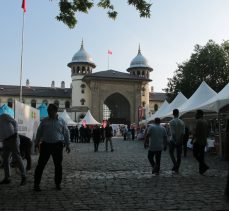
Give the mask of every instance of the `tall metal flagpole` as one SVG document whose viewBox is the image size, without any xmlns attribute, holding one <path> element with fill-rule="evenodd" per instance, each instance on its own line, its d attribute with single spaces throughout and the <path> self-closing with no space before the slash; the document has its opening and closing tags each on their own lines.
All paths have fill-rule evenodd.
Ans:
<svg viewBox="0 0 229 211">
<path fill-rule="evenodd" d="M 109 69 L 109 52 L 108 54 L 108 71 Z"/>
<path fill-rule="evenodd" d="M 22 41 L 21 54 L 21 58 L 20 73 L 20 96 L 19 101 L 22 102 L 22 77 L 23 63 L 23 52 L 24 38 L 24 16 L 25 12 L 23 12 L 23 17 L 22 32 Z"/>
</svg>

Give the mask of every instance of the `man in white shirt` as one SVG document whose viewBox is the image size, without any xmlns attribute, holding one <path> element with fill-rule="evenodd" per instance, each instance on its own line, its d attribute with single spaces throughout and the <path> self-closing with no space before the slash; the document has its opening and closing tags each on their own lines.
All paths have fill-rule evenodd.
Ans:
<svg viewBox="0 0 229 211">
<path fill-rule="evenodd" d="M 18 162 L 20 171 L 21 171 L 21 175 L 22 179 L 20 184 L 21 186 L 26 184 L 26 173 L 20 153 L 19 148 L 20 141 L 19 143 L 18 128 L 17 122 L 12 118 L 12 117 L 7 114 L 3 114 L 1 115 L 0 116 L 0 129 L 1 127 L 0 134 L 0 138 L 3 142 L 3 164 L 5 176 L 3 180 L 0 183 L 1 184 L 9 184 L 11 181 L 10 176 L 10 157 L 12 153 L 14 157 L 17 162 Z"/>
<path fill-rule="evenodd" d="M 161 152 L 162 150 L 166 150 L 167 140 L 167 135 L 166 131 L 164 127 L 160 125 L 160 118 L 155 118 L 155 124 L 152 125 L 148 127 L 145 141 L 144 146 L 146 149 L 148 145 L 148 140 L 149 142 L 148 159 L 153 169 L 152 170 L 152 174 L 159 174 L 160 170 Z"/>
</svg>

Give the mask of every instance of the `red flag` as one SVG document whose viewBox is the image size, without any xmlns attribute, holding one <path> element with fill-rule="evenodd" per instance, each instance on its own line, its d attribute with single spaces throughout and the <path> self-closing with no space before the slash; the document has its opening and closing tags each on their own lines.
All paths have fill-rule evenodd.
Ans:
<svg viewBox="0 0 229 211">
<path fill-rule="evenodd" d="M 26 0 L 23 0 L 22 2 L 22 6 L 21 6 L 25 14 L 26 10 Z"/>
<path fill-rule="evenodd" d="M 112 55 L 112 51 L 108 50 L 108 54 Z"/>
</svg>

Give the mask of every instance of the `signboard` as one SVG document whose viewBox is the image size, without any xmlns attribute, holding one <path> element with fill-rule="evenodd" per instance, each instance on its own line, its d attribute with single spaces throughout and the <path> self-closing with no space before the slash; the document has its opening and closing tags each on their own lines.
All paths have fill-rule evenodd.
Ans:
<svg viewBox="0 0 229 211">
<path fill-rule="evenodd" d="M 17 121 L 18 125 L 18 133 L 25 136 L 31 138 L 29 139 L 33 140 L 36 134 L 40 121 L 40 115 L 39 110 L 28 105 L 15 101 L 15 120 Z"/>
</svg>

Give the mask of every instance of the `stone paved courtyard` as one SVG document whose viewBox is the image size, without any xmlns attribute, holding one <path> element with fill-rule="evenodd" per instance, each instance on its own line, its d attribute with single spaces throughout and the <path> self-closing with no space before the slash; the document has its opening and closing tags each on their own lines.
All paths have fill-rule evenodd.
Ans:
<svg viewBox="0 0 229 211">
<path fill-rule="evenodd" d="M 147 152 L 140 141 L 124 141 L 120 138 L 113 138 L 114 152 L 107 151 L 106 153 L 104 143 L 100 143 L 99 152 L 94 152 L 92 143 L 71 143 L 71 154 L 64 153 L 62 191 L 56 191 L 54 184 L 54 170 L 52 160 L 47 165 L 44 172 L 41 184 L 42 192 L 33 192 L 33 173 L 38 156 L 33 154 L 33 166 L 32 171 L 28 172 L 28 182 L 26 186 L 20 187 L 20 176 L 16 170 L 12 168 L 12 183 L 8 185 L 0 185 L 0 210 L 229 210 L 229 205 L 223 197 L 228 167 L 228 163 L 219 159 L 216 155 L 210 154 L 206 154 L 206 162 L 210 165 L 210 170 L 203 176 L 198 174 L 198 163 L 193 159 L 191 151 L 188 154 L 187 158 L 183 158 L 179 175 L 171 172 L 172 164 L 167 151 L 162 153 L 161 168 L 160 175 L 155 176 L 151 174 L 151 168 L 147 159 Z M 0 169 L 0 177 L 3 178 L 3 169 Z"/>
</svg>

